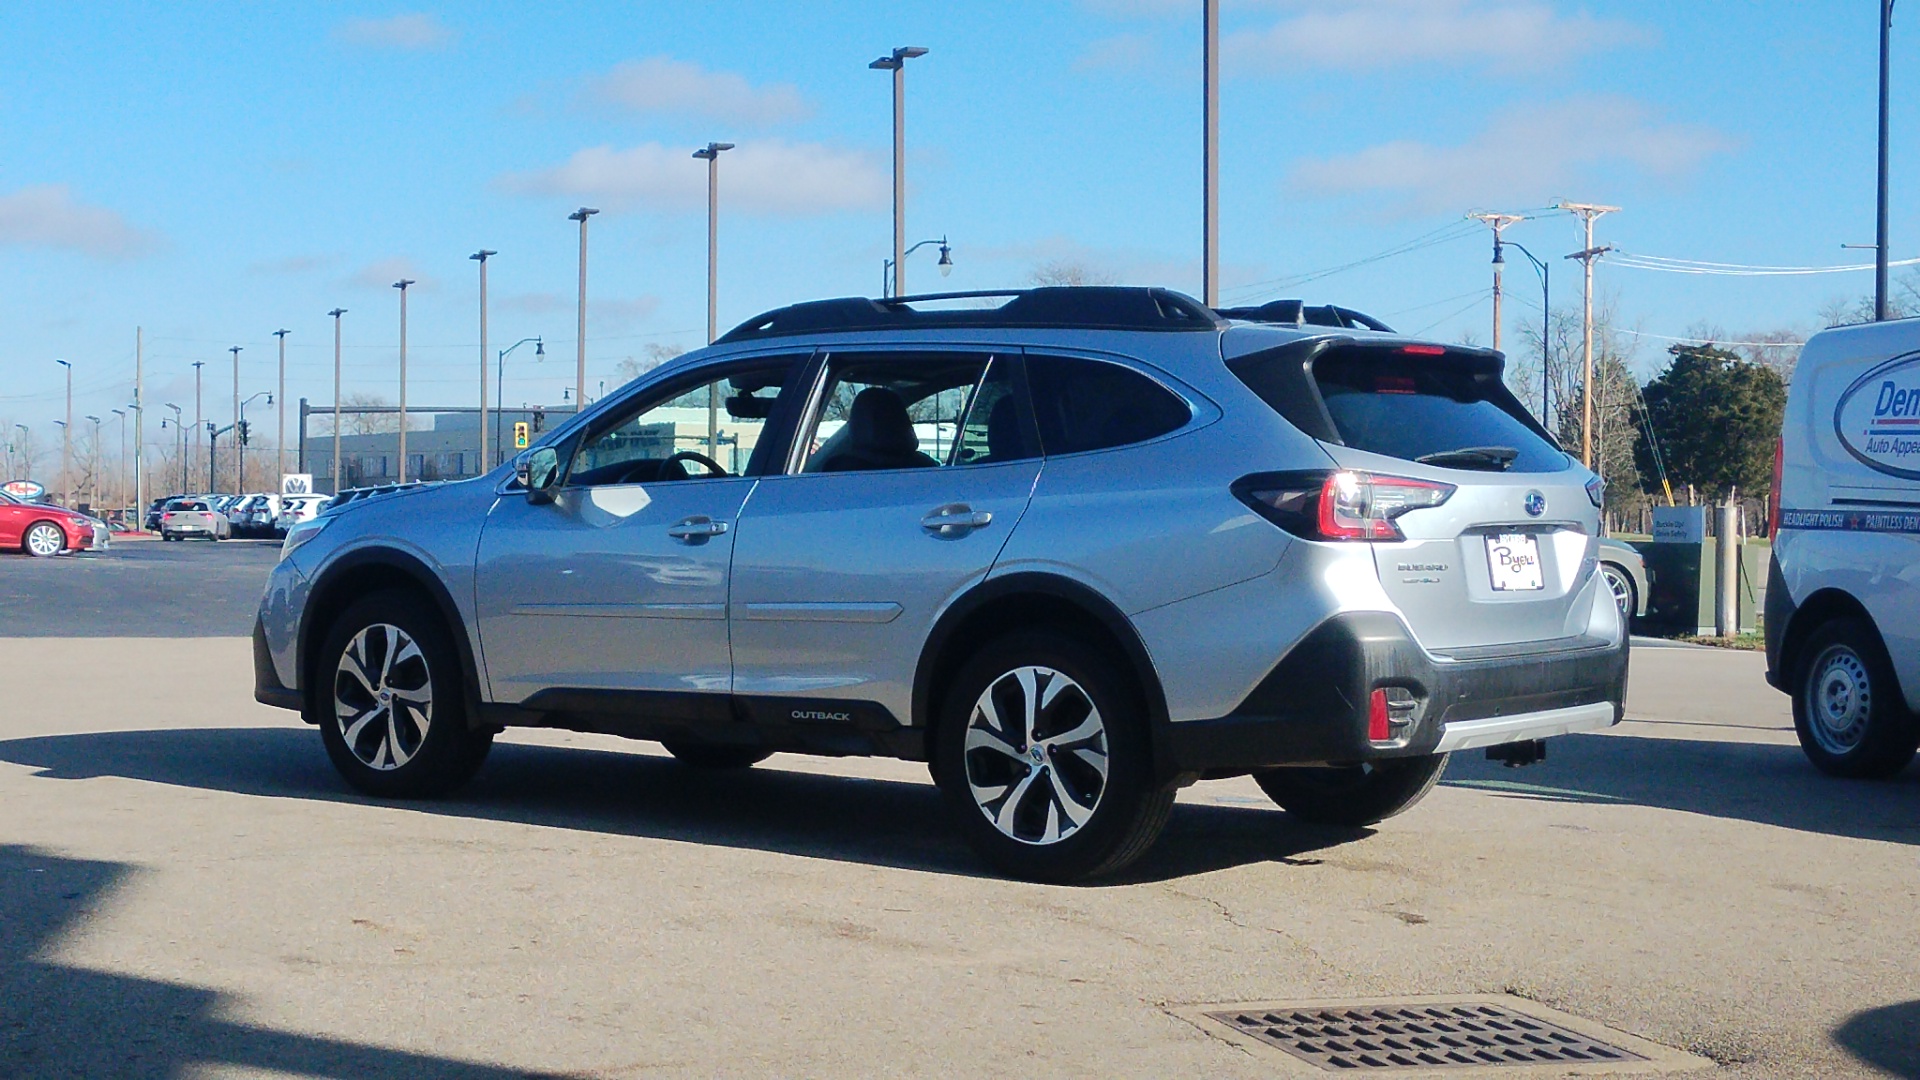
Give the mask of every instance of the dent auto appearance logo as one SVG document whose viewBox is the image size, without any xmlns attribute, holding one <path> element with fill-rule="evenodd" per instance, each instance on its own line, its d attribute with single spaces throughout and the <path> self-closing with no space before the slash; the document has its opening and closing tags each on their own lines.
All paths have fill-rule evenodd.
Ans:
<svg viewBox="0 0 1920 1080">
<path fill-rule="evenodd" d="M 1908 354 L 1878 366 L 1857 379 L 1841 395 L 1835 409 L 1835 434 L 1850 454 L 1877 471 L 1905 478 L 1920 479 L 1920 354 Z"/>
</svg>

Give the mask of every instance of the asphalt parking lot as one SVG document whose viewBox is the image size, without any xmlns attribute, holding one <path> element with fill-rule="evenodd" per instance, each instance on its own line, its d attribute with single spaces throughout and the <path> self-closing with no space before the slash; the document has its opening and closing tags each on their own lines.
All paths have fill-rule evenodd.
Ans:
<svg viewBox="0 0 1920 1080">
<path fill-rule="evenodd" d="M 311 728 L 251 701 L 248 628 L 273 545 L 124 543 L 101 555 L 0 563 L 0 933 L 0 1076 L 632 1077 L 654 1075 L 945 1075 L 1306 1076 L 1326 1073 L 1194 1019 L 1196 1006 L 1443 995 L 1548 1007 L 1649 1043 L 1641 1070 L 1685 1068 L 1706 1077 L 1920 1076 L 1920 766 L 1890 784 L 1837 783 L 1812 771 L 1793 742 L 1786 700 L 1763 684 L 1757 654 L 1647 645 L 1635 651 L 1628 722 L 1606 734 L 1556 739 L 1546 764 L 1514 771 L 1460 754 L 1433 797 L 1377 829 L 1333 830 L 1294 823 L 1245 779 L 1186 788 L 1161 845 L 1122 880 L 1082 889 L 1036 886 L 988 877 L 962 845 L 919 765 L 778 756 L 746 773 L 704 774 L 681 768 L 649 745 L 567 733 L 509 732 L 474 785 L 447 801 L 390 805 L 350 794 L 334 775 Z"/>
</svg>

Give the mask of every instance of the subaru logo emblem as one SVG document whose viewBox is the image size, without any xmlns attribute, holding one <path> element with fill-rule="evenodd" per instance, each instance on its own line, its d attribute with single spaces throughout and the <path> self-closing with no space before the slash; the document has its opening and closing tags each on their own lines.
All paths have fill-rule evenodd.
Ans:
<svg viewBox="0 0 1920 1080">
<path fill-rule="evenodd" d="M 1547 505 L 1545 495 L 1539 491 L 1535 490 L 1527 493 L 1524 500 L 1524 509 L 1528 515 L 1536 518 L 1541 516 L 1545 513 Z"/>
</svg>

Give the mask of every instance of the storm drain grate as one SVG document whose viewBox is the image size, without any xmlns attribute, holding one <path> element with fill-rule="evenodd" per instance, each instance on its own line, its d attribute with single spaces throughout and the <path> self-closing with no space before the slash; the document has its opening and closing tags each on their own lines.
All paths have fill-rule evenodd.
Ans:
<svg viewBox="0 0 1920 1080">
<path fill-rule="evenodd" d="M 1206 1017 L 1330 1072 L 1371 1072 L 1458 1067 L 1592 1065 L 1646 1061 L 1644 1056 L 1535 1017 L 1487 1001 L 1313 1009 L 1207 1012 Z"/>
</svg>

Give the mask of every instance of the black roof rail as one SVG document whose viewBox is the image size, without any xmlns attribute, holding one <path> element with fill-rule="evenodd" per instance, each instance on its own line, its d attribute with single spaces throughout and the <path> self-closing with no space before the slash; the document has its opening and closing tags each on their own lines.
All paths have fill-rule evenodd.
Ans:
<svg viewBox="0 0 1920 1080">
<path fill-rule="evenodd" d="M 804 302 L 769 311 L 740 324 L 718 339 L 719 344 L 818 332 L 929 328 L 1043 328 L 1108 330 L 1183 331 L 1217 330 L 1226 325 L 1219 315 L 1189 296 L 1163 288 L 1107 286 L 1053 286 L 1028 289 L 930 294 L 880 299 L 853 297 Z M 917 308 L 915 304 L 1004 298 L 1004 302 L 992 306 Z"/>
<path fill-rule="evenodd" d="M 1363 329 L 1390 333 L 1394 332 L 1391 327 L 1361 312 L 1334 305 L 1309 306 L 1296 299 L 1270 301 L 1260 306 L 1217 309 L 1218 314 L 1226 319 L 1294 326 L 1323 326 L 1350 329 Z"/>
</svg>

